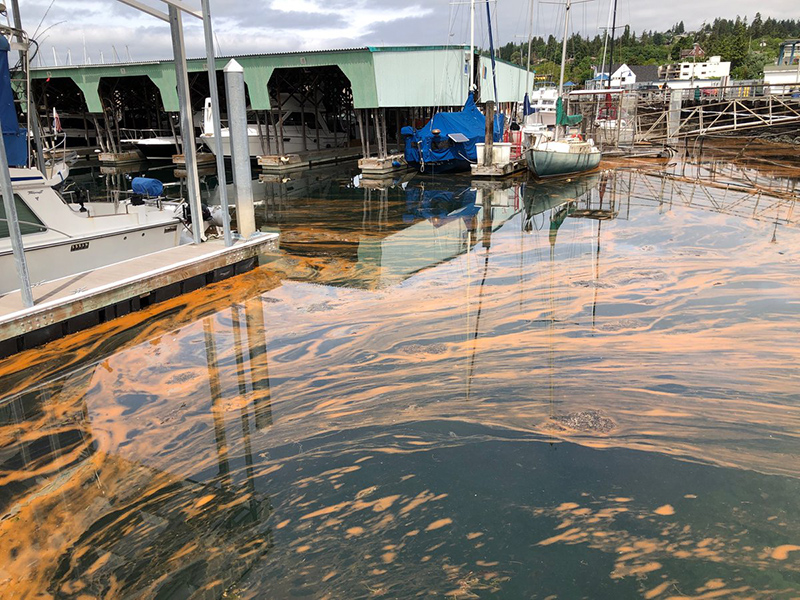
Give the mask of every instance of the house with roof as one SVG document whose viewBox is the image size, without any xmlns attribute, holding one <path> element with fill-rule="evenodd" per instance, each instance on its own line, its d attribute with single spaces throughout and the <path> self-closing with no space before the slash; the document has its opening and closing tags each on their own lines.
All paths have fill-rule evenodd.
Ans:
<svg viewBox="0 0 800 600">
<path fill-rule="evenodd" d="M 654 65 L 629 65 L 624 63 L 622 64 L 611 65 L 610 72 L 600 72 L 600 68 L 594 67 L 594 78 L 586 82 L 587 89 L 600 89 L 603 87 L 636 89 L 652 85 L 659 85 L 658 71 L 658 67 Z"/>
</svg>

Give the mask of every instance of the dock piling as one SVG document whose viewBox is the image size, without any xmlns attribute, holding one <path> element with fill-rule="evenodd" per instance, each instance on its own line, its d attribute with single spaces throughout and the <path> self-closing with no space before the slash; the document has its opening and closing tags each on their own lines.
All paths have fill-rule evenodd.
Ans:
<svg viewBox="0 0 800 600">
<path fill-rule="evenodd" d="M 253 196 L 251 182 L 252 178 L 250 158 L 244 78 L 244 68 L 235 60 L 231 60 L 224 68 L 227 94 L 229 127 L 230 131 L 231 155 L 236 202 L 238 233 L 244 239 L 251 237 L 256 231 Z"/>
<path fill-rule="evenodd" d="M 493 163 L 493 149 L 494 127 L 494 113 L 495 105 L 494 101 L 487 101 L 485 105 L 485 110 L 486 114 L 485 119 L 485 141 L 483 161 L 483 165 L 488 167 Z"/>
</svg>

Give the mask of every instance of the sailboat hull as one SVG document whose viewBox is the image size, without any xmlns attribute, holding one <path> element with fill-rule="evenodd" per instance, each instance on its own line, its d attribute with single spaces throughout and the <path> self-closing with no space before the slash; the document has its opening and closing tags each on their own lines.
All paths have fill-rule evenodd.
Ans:
<svg viewBox="0 0 800 600">
<path fill-rule="evenodd" d="M 540 178 L 563 176 L 591 171 L 598 167 L 601 159 L 600 151 L 580 152 L 565 152 L 534 148 L 528 151 L 526 157 L 529 170 L 536 176 Z"/>
</svg>

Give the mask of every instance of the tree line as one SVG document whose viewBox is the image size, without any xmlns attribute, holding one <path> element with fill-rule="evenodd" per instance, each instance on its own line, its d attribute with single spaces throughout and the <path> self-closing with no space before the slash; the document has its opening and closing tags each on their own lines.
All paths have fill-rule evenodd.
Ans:
<svg viewBox="0 0 800 600">
<path fill-rule="evenodd" d="M 613 49 L 613 64 L 644 65 L 657 65 L 679 61 L 682 51 L 691 49 L 696 42 L 702 47 L 707 57 L 719 55 L 723 61 L 731 61 L 731 79 L 757 79 L 763 76 L 763 67 L 777 60 L 780 43 L 786 39 L 800 38 L 800 20 L 788 19 L 780 20 L 772 18 L 763 19 L 759 12 L 751 21 L 738 16 L 734 19 L 717 18 L 711 23 L 704 24 L 696 31 L 686 31 L 683 21 L 662 32 L 645 30 L 638 34 L 625 24 L 611 46 L 611 39 L 605 63 L 610 63 Z M 591 38 L 575 34 L 568 38 L 568 63 L 566 73 L 568 79 L 580 84 L 592 77 L 592 66 L 601 64 L 605 39 L 599 34 Z M 560 69 L 561 41 L 551 34 L 547 39 L 536 37 L 532 38 L 531 57 L 531 68 L 539 75 L 557 78 Z M 511 42 L 498 49 L 498 57 L 523 66 L 527 64 L 528 42 L 516 43 Z"/>
</svg>

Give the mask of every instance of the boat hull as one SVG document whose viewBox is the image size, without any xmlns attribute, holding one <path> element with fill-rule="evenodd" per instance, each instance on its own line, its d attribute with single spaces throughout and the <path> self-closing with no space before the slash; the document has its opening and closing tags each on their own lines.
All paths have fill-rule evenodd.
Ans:
<svg viewBox="0 0 800 600">
<path fill-rule="evenodd" d="M 466 160 L 456 159 L 457 160 L 452 160 L 433 163 L 426 163 L 422 164 L 413 162 L 407 163 L 410 167 L 424 173 L 449 173 L 470 171 L 472 163 Z"/>
<path fill-rule="evenodd" d="M 306 151 L 317 150 L 317 144 L 316 137 L 307 138 L 304 148 L 302 135 L 286 133 L 283 139 L 283 155 L 296 154 Z M 261 139 L 250 127 L 248 138 L 250 157 L 255 158 L 264 155 Z M 320 134 L 320 149 L 328 149 L 346 145 L 343 134 L 336 137 L 332 134 Z M 231 155 L 230 137 L 227 131 L 223 131 L 222 140 L 223 155 L 229 159 Z M 213 135 L 203 134 L 200 138 L 212 153 L 216 154 L 216 143 Z M 270 135 L 270 149 L 274 154 L 278 154 L 276 136 Z"/>
<path fill-rule="evenodd" d="M 180 235 L 183 225 L 176 219 L 174 220 L 123 230 L 113 233 L 104 233 L 93 236 L 72 237 L 66 240 L 37 245 L 30 244 L 29 236 L 24 236 L 25 255 L 32 284 L 58 279 L 174 247 L 180 244 Z M 0 279 L 0 295 L 19 289 L 14 258 L 10 250 L 0 251 L 0 272 L 10 275 Z M 74 285 L 76 289 L 81 287 L 80 279 L 76 279 Z"/>
<path fill-rule="evenodd" d="M 152 161 L 172 161 L 173 156 L 181 153 L 174 141 L 162 142 L 154 142 L 150 140 L 143 140 L 136 143 L 137 147 L 141 150 L 146 159 Z"/>
<path fill-rule="evenodd" d="M 591 171 L 598 167 L 601 159 L 601 152 L 563 152 L 547 150 L 538 150 L 534 148 L 527 151 L 526 157 L 529 170 L 536 176 L 540 178 L 563 176 Z"/>
</svg>

